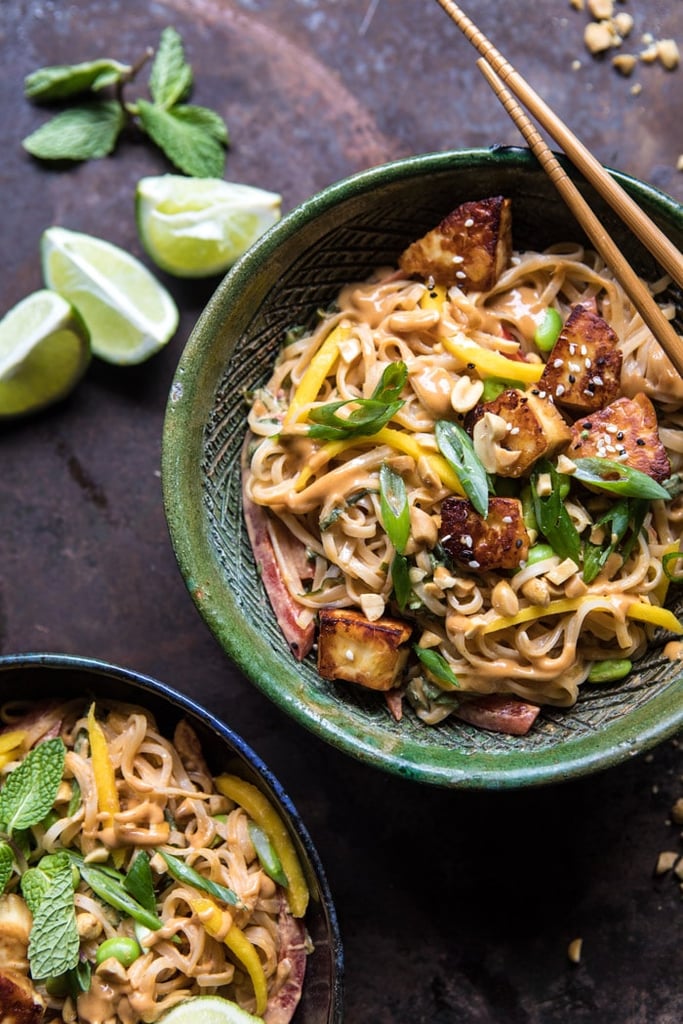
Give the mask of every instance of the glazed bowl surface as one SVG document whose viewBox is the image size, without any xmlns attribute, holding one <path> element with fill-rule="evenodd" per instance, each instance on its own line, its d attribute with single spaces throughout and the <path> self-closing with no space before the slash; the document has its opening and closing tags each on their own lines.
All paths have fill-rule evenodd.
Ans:
<svg viewBox="0 0 683 1024">
<path fill-rule="evenodd" d="M 663 639 L 658 637 L 626 681 L 613 685 L 581 688 L 580 700 L 572 708 L 545 708 L 529 735 L 516 737 L 479 730 L 451 717 L 439 726 L 426 726 L 407 708 L 400 723 L 390 717 L 381 696 L 354 685 L 321 680 L 312 654 L 300 664 L 289 651 L 272 611 L 251 550 L 242 512 L 240 454 L 246 430 L 246 393 L 267 381 L 286 330 L 328 307 L 344 284 L 365 278 L 379 266 L 394 266 L 400 252 L 461 202 L 498 194 L 512 198 L 514 248 L 544 248 L 559 241 L 586 241 L 544 171 L 526 149 L 496 148 L 421 155 L 374 168 L 332 185 L 293 210 L 245 255 L 218 287 L 196 325 L 179 362 L 169 396 L 163 434 L 162 475 L 167 522 L 181 573 L 203 619 L 225 650 L 254 685 L 303 726 L 355 759 L 418 782 L 457 788 L 511 788 L 557 782 L 613 766 L 674 734 L 683 722 L 683 680 L 680 664 L 663 656 Z M 623 174 L 612 173 L 679 248 L 683 247 L 683 207 L 657 189 Z M 588 201 L 639 274 L 652 281 L 661 275 L 651 256 L 590 187 L 567 166 Z"/>
<path fill-rule="evenodd" d="M 315 950 L 307 958 L 306 974 L 300 1002 L 291 1024 L 341 1024 L 343 1017 L 343 952 L 335 908 L 322 865 L 310 836 L 296 808 L 276 777 L 248 744 L 227 725 L 187 697 L 156 679 L 103 661 L 53 653 L 33 653 L 0 656 L 0 705 L 8 701 L 26 701 L 82 697 L 84 701 L 100 699 L 135 704 L 152 712 L 162 735 L 170 738 L 179 719 L 186 719 L 197 734 L 212 773 L 232 772 L 258 787 L 280 814 L 296 847 L 310 891 L 310 901 L 306 916 L 306 925 Z"/>
</svg>

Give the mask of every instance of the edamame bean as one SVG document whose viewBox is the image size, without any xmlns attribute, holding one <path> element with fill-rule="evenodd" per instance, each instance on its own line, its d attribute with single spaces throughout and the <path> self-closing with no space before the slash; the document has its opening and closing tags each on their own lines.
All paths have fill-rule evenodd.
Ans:
<svg viewBox="0 0 683 1024">
<path fill-rule="evenodd" d="M 548 352 L 553 348 L 562 329 L 563 323 L 562 319 L 558 311 L 554 307 L 549 307 L 545 312 L 543 318 L 537 327 L 535 332 L 534 339 L 535 344 L 541 351 Z"/>
<path fill-rule="evenodd" d="M 96 952 L 96 962 L 98 966 L 107 959 L 112 958 L 116 959 L 123 967 L 129 968 L 140 955 L 142 951 L 140 946 L 135 939 L 127 937 L 112 937 L 101 943 Z"/>
<path fill-rule="evenodd" d="M 551 545 L 545 544 L 538 544 L 533 546 L 529 549 L 526 561 L 527 566 L 535 564 L 546 559 L 554 556 L 555 552 Z"/>
<path fill-rule="evenodd" d="M 605 659 L 605 660 L 594 663 L 589 672 L 587 679 L 588 683 L 601 683 L 615 681 L 623 678 L 629 674 L 632 668 L 632 662 L 627 659 Z"/>
</svg>

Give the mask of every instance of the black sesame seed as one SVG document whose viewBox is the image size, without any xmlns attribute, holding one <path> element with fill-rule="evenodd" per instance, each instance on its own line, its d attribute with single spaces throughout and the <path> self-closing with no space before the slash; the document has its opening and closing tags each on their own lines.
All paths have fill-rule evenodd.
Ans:
<svg viewBox="0 0 683 1024">
<path fill-rule="evenodd" d="M 645 446 L 646 442 L 643 438 L 637 438 L 635 443 L 639 446 Z"/>
<path fill-rule="evenodd" d="M 568 379 L 570 384 L 572 384 L 576 383 L 576 378 L 573 374 L 569 374 Z"/>
<path fill-rule="evenodd" d="M 515 546 L 517 549 L 521 548 L 523 543 L 522 539 L 518 538 L 515 542 Z"/>
<path fill-rule="evenodd" d="M 473 370 L 471 369 L 475 369 L 475 364 L 470 362 L 470 363 L 467 364 L 467 368 Z"/>
<path fill-rule="evenodd" d="M 619 441 L 623 440 L 624 436 L 623 432 L 621 431 L 619 431 L 616 435 L 616 439 Z"/>
<path fill-rule="evenodd" d="M 585 430 L 589 430 L 591 429 L 593 424 L 589 421 L 585 421 L 582 425 L 583 429 Z"/>
</svg>

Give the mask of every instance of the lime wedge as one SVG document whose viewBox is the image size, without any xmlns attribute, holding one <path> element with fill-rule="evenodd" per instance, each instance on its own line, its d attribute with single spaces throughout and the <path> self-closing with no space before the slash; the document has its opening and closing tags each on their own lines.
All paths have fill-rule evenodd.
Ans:
<svg viewBox="0 0 683 1024">
<path fill-rule="evenodd" d="M 188 999 L 172 1008 L 160 1018 L 159 1024 L 263 1024 L 263 1018 L 255 1016 L 244 1010 L 235 1003 L 217 996 L 196 996 Z"/>
<path fill-rule="evenodd" d="M 223 273 L 270 227 L 280 219 L 281 196 L 275 193 L 246 185 L 213 178 L 194 178 L 168 174 L 140 179 L 136 191 L 136 217 L 140 239 L 149 256 L 163 270 L 180 277 L 202 277 Z"/>
<path fill-rule="evenodd" d="M 119 365 L 140 363 L 154 354 L 166 344 L 176 331 L 179 317 L 177 308 L 169 293 L 141 262 L 124 250 L 102 239 L 58 227 L 49 227 L 41 237 L 41 253 L 44 279 L 47 286 L 66 298 L 80 313 L 90 333 L 92 353 L 108 362 Z"/>
<path fill-rule="evenodd" d="M 89 334 L 80 316 L 67 301 L 54 292 L 44 289 L 30 294 L 11 309 L 0 321 L 0 417 L 5 418 L 24 415 L 38 410 L 63 398 L 74 388 L 84 374 L 90 360 Z"/>
</svg>

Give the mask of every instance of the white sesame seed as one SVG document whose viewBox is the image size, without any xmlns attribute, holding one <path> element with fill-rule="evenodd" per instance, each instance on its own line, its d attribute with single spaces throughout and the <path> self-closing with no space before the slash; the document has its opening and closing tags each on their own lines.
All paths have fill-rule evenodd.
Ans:
<svg viewBox="0 0 683 1024">
<path fill-rule="evenodd" d="M 477 561 L 473 560 L 469 562 L 469 567 L 473 569 L 476 569 L 480 567 L 480 563 Z"/>
<path fill-rule="evenodd" d="M 461 535 L 461 541 L 464 546 L 471 548 L 473 543 L 472 537 L 469 535 Z"/>
<path fill-rule="evenodd" d="M 512 435 L 516 435 L 520 433 L 520 429 L 519 426 L 515 426 L 510 428 L 510 434 Z"/>
<path fill-rule="evenodd" d="M 592 364 L 592 363 L 591 359 L 587 357 L 585 360 L 585 366 L 587 369 L 591 368 Z"/>
<path fill-rule="evenodd" d="M 355 658 L 354 651 L 350 648 L 345 651 L 345 657 L 347 661 L 352 662 L 353 662 Z"/>
<path fill-rule="evenodd" d="M 563 384 L 558 384 L 555 393 L 557 397 L 561 397 L 561 395 L 565 392 L 565 388 Z"/>
<path fill-rule="evenodd" d="M 580 353 L 583 357 L 587 355 L 587 348 L 585 344 L 582 344 L 580 348 Z"/>
<path fill-rule="evenodd" d="M 613 424 L 605 424 L 605 430 L 610 434 L 617 434 L 619 429 L 617 425 Z"/>
<path fill-rule="evenodd" d="M 554 368 L 561 368 L 564 364 L 564 360 L 560 358 L 558 358 L 553 361 L 553 364 L 552 364 Z"/>
<path fill-rule="evenodd" d="M 604 382 L 602 378 L 598 376 L 594 376 L 591 381 L 591 383 L 598 386 L 602 386 Z"/>
<path fill-rule="evenodd" d="M 454 255 L 452 258 L 452 262 L 455 264 L 459 264 L 463 263 L 464 259 L 464 257 L 460 255 Z"/>
<path fill-rule="evenodd" d="M 474 224 L 474 220 L 471 218 L 469 218 L 465 221 L 464 226 L 468 228 L 472 227 Z"/>
<path fill-rule="evenodd" d="M 512 517 L 508 515 L 502 517 L 502 522 L 508 524 L 512 523 L 513 521 Z"/>
<path fill-rule="evenodd" d="M 579 363 L 571 362 L 568 365 L 570 372 L 577 373 L 581 371 L 581 366 Z"/>
<path fill-rule="evenodd" d="M 571 343 L 569 346 L 569 354 L 573 356 L 576 352 L 576 348 L 575 344 Z"/>
<path fill-rule="evenodd" d="M 455 273 L 456 278 L 461 279 L 465 279 L 467 275 L 464 271 L 460 270 L 461 271 L 456 271 L 456 275 Z"/>
</svg>

